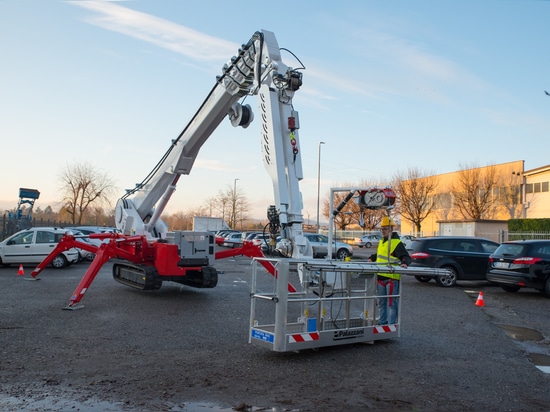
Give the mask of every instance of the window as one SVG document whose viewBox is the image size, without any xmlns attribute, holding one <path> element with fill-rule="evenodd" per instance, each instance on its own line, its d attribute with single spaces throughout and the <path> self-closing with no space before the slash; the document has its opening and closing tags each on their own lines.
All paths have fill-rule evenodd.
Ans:
<svg viewBox="0 0 550 412">
<path fill-rule="evenodd" d="M 470 241 L 461 241 L 458 246 L 459 246 L 458 250 L 462 250 L 468 252 L 475 252 L 477 251 L 477 247 L 476 244 Z"/>
<path fill-rule="evenodd" d="M 522 255 L 524 247 L 524 245 L 520 244 L 514 244 L 510 243 L 512 244 L 504 244 L 500 245 L 498 252 L 499 255 L 506 255 L 511 257 L 518 256 Z"/>
<path fill-rule="evenodd" d="M 535 256 L 538 257 L 543 257 L 547 260 L 550 256 L 550 246 L 546 245 L 543 246 L 539 247 L 535 252 Z"/>
<path fill-rule="evenodd" d="M 34 232 L 30 231 L 32 232 L 28 232 L 22 233 L 14 237 L 10 242 L 10 244 L 28 244 L 32 243 L 32 240 Z"/>
<path fill-rule="evenodd" d="M 55 234 L 51 232 L 47 231 L 37 231 L 37 238 L 36 243 L 42 243 L 40 244 L 47 243 L 55 243 Z"/>
<path fill-rule="evenodd" d="M 484 241 L 480 241 L 481 245 L 484 252 L 488 253 L 492 253 L 496 250 L 499 245 L 497 244 L 489 243 Z"/>
<path fill-rule="evenodd" d="M 541 185 L 541 191 L 544 192 L 548 192 L 549 190 L 549 183 L 548 181 L 546 182 L 542 182 Z"/>
<path fill-rule="evenodd" d="M 433 243 L 431 248 L 435 249 L 448 250 L 454 250 L 455 241 L 451 239 L 448 240 L 446 239 L 442 240 L 439 240 Z"/>
</svg>

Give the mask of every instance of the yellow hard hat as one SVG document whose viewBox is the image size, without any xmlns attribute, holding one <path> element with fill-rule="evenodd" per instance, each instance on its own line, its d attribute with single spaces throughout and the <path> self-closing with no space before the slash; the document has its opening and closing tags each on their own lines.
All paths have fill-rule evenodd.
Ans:
<svg viewBox="0 0 550 412">
<path fill-rule="evenodd" d="M 388 216 L 384 216 L 382 219 L 381 224 L 380 226 L 382 227 L 395 226 L 395 222 L 389 217 Z"/>
</svg>

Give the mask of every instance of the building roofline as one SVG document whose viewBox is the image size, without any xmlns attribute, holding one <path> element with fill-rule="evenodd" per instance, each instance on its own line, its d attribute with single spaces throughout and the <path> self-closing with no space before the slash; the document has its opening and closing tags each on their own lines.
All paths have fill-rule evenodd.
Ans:
<svg viewBox="0 0 550 412">
<path fill-rule="evenodd" d="M 550 165 L 545 165 L 547 166 L 542 166 L 537 168 L 524 171 L 524 175 L 526 176 L 530 176 L 550 171 Z"/>
</svg>

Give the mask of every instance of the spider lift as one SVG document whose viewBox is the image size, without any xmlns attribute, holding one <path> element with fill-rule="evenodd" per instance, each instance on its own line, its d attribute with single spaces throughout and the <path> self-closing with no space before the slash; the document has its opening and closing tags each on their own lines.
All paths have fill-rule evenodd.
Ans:
<svg viewBox="0 0 550 412">
<path fill-rule="evenodd" d="M 253 259 L 254 273 L 253 285 L 257 285 L 258 264 L 277 286 L 271 296 L 264 296 L 253 286 L 252 303 L 259 299 L 277 303 L 275 329 L 280 332 L 287 321 L 278 312 L 287 311 L 286 305 L 298 298 L 320 300 L 315 326 L 310 315 L 300 315 L 299 327 L 306 333 L 317 331 L 322 337 L 309 346 L 327 346 L 324 336 L 328 318 L 324 317 L 327 299 L 336 299 L 335 291 L 352 287 L 346 276 L 358 276 L 372 282 L 378 267 L 374 264 L 312 260 L 312 249 L 303 232 L 302 198 L 298 183 L 303 179 L 300 148 L 298 112 L 293 108 L 293 97 L 302 85 L 302 71 L 288 66 L 282 61 L 279 47 L 273 33 L 263 30 L 256 33 L 222 69 L 213 88 L 190 121 L 147 177 L 118 200 L 115 211 L 115 222 L 120 233 L 89 234 L 90 238 L 103 240 L 99 248 L 68 232 L 50 255 L 33 270 L 31 276 L 34 280 L 58 253 L 74 246 L 94 253 L 95 257 L 70 299 L 67 309 L 76 309 L 101 267 L 112 259 L 114 280 L 129 286 L 144 290 L 159 289 L 165 280 L 199 288 L 212 288 L 217 285 L 218 273 L 213 265 L 215 260 L 232 256 L 243 255 Z M 234 127 L 248 127 L 254 118 L 251 107 L 240 103 L 240 99 L 249 95 L 257 96 L 260 125 L 260 137 L 263 163 L 273 182 L 275 204 L 268 207 L 269 230 L 272 244 L 279 235 L 281 239 L 275 246 L 282 259 L 266 259 L 259 246 L 246 242 L 240 248 L 216 252 L 214 235 L 208 232 L 170 231 L 160 217 L 171 197 L 181 176 L 189 174 L 201 148 L 226 116 Z M 354 320 L 349 312 L 344 323 L 335 317 L 331 332 L 347 339 L 338 339 L 338 343 L 351 343 L 354 339 L 373 339 L 369 333 L 360 334 Z M 371 194 L 374 208 L 383 207 L 389 193 L 377 188 L 365 192 Z M 254 327 L 251 333 L 251 342 L 270 341 L 270 333 Z M 375 324 L 373 308 L 364 310 L 366 324 Z M 367 305 L 373 305 L 375 298 L 369 283 L 366 292 Z M 290 272 L 297 274 L 298 290 L 290 278 Z M 327 295 L 325 285 L 332 285 L 333 296 Z M 286 350 L 293 345 L 278 345 L 274 350 Z M 251 325 L 260 325 L 255 315 Z M 350 300 L 355 300 L 350 289 L 347 293 Z M 287 339 L 278 334 L 272 340 Z M 332 279 L 342 278 L 341 286 Z"/>
</svg>

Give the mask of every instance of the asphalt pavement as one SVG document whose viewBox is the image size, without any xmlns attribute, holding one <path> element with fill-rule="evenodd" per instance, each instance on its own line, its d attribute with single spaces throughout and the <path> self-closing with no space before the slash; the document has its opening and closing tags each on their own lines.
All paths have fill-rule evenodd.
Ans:
<svg viewBox="0 0 550 412">
<path fill-rule="evenodd" d="M 550 300 L 534 290 L 511 294 L 485 282 L 464 282 L 453 288 L 441 288 L 433 282 L 421 283 L 407 276 L 402 279 L 401 334 L 399 338 L 367 344 L 354 344 L 288 353 L 276 353 L 248 343 L 250 307 L 250 259 L 238 257 L 215 262 L 220 274 L 218 287 L 211 289 L 196 289 L 168 282 L 158 291 L 146 292 L 131 289 L 112 280 L 109 263 L 104 266 L 82 300 L 84 308 L 76 311 L 62 311 L 88 266 L 84 262 L 61 270 L 45 269 L 39 281 L 25 281 L 33 267 L 25 267 L 25 276 L 18 276 L 16 267 L 0 269 L 0 410 L 68 410 L 93 411 L 157 410 L 176 411 L 267 410 L 284 411 L 385 410 L 433 411 L 438 410 L 550 411 L 549 374 L 539 365 L 550 353 Z M 484 293 L 484 307 L 474 305 L 480 292 Z M 356 257 L 371 254 L 369 250 L 356 248 Z"/>
</svg>

